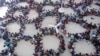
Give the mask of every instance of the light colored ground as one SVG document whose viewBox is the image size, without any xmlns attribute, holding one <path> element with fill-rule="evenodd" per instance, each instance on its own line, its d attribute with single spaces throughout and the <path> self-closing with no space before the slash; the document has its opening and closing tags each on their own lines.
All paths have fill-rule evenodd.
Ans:
<svg viewBox="0 0 100 56">
<path fill-rule="evenodd" d="M 56 1 L 59 2 L 61 1 L 59 0 L 50 0 L 55 3 Z"/>
<path fill-rule="evenodd" d="M 20 29 L 21 26 L 15 22 L 13 23 L 11 23 L 6 26 L 7 30 L 12 33 L 19 33 Z"/>
<path fill-rule="evenodd" d="M 16 11 L 13 16 L 15 17 L 19 17 L 20 15 L 23 16 L 23 13 L 20 11 Z"/>
<path fill-rule="evenodd" d="M 24 7 L 28 6 L 29 8 L 29 4 L 26 2 L 21 2 L 15 5 L 18 7 Z"/>
<path fill-rule="evenodd" d="M 11 2 L 13 0 L 4 0 L 7 2 Z"/>
<path fill-rule="evenodd" d="M 43 7 L 43 10 L 45 10 L 45 12 L 54 10 L 54 6 L 47 5 Z"/>
<path fill-rule="evenodd" d="M 66 29 L 67 33 L 75 34 L 78 33 L 82 33 L 86 31 L 86 29 L 79 25 L 79 24 L 71 22 L 70 21 L 67 25 L 66 23 Z"/>
<path fill-rule="evenodd" d="M 58 38 L 54 36 L 44 36 L 43 39 L 43 48 L 44 50 L 48 50 L 52 49 L 56 51 L 57 51 L 58 46 L 59 48 L 60 43 Z"/>
<path fill-rule="evenodd" d="M 84 0 L 74 0 L 74 3 L 78 4 L 76 3 L 80 3 Z"/>
<path fill-rule="evenodd" d="M 76 12 L 74 12 L 74 10 L 70 8 L 62 8 L 64 9 L 64 13 L 65 15 L 69 14 L 67 15 L 71 15 L 75 14 L 76 16 Z"/>
<path fill-rule="evenodd" d="M 65 4 L 69 4 L 69 1 L 71 0 L 66 0 L 62 2 Z"/>
<path fill-rule="evenodd" d="M 34 24 L 27 24 L 25 25 L 26 29 L 24 30 L 24 34 L 22 35 L 26 35 L 31 36 L 33 37 L 34 34 L 35 36 L 38 32 L 38 30 L 36 30 Z"/>
<path fill-rule="evenodd" d="M 29 20 L 31 20 L 36 19 L 39 15 L 37 11 L 33 9 L 31 10 L 30 10 L 28 15 L 27 15 Z"/>
<path fill-rule="evenodd" d="M 65 55 L 70 56 L 71 56 L 71 54 L 67 48 L 64 52 L 64 53 L 61 54 L 61 56 L 67 56 Z"/>
<path fill-rule="evenodd" d="M 1 52 L 4 48 L 3 45 L 4 47 L 4 42 L 6 42 L 2 39 L 0 39 L 0 54 Z"/>
<path fill-rule="evenodd" d="M 19 55 L 17 56 L 33 56 L 35 46 L 30 43 L 30 41 L 20 40 L 22 41 L 18 42 L 18 44 L 16 48 L 15 49 L 15 53 Z"/>
<path fill-rule="evenodd" d="M 43 3 L 44 0 L 33 0 L 38 3 Z"/>
<path fill-rule="evenodd" d="M 88 41 L 88 42 L 85 40 L 81 40 L 75 43 L 74 44 L 73 46 L 75 47 L 75 51 L 76 53 L 80 53 L 81 52 L 83 54 L 87 53 L 90 54 L 96 52 L 95 48 L 92 43 Z"/>
<path fill-rule="evenodd" d="M 95 9 L 96 11 L 100 11 L 100 7 L 94 4 L 89 5 L 91 6 L 87 6 L 86 10 L 87 8 L 90 12 L 91 9 Z"/>
<path fill-rule="evenodd" d="M 8 9 L 8 7 L 6 6 L 2 6 L 4 7 L 0 7 L 0 17 L 3 18 L 5 16 Z"/>
<path fill-rule="evenodd" d="M 97 24 L 95 25 L 100 24 L 100 17 L 99 16 L 89 15 L 91 16 L 86 16 L 83 18 L 87 23 L 92 23 L 94 25 L 95 24 Z M 94 19 L 91 19 L 92 18 Z M 87 20 L 88 21 L 86 21 L 86 20 Z"/>
<path fill-rule="evenodd" d="M 33 0 L 38 3 L 43 3 L 45 1 L 43 0 Z M 60 0 L 50 0 L 55 3 L 56 1 L 60 2 Z"/>
<path fill-rule="evenodd" d="M 51 17 L 53 16 L 49 16 L 45 17 L 42 23 L 42 24 L 41 28 L 48 27 L 52 27 L 49 25 L 56 25 L 56 20 L 57 18 L 55 16 Z"/>
</svg>

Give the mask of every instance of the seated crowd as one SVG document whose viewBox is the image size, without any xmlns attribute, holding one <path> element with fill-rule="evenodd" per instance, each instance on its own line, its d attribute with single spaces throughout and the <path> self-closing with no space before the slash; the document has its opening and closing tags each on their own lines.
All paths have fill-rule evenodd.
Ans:
<svg viewBox="0 0 100 56">
<path fill-rule="evenodd" d="M 100 34 L 100 24 L 96 25 L 95 23 L 93 26 L 91 22 L 90 24 L 83 20 L 83 17 L 86 16 L 91 15 L 100 16 L 100 10 L 97 11 L 96 9 L 92 9 L 89 11 L 86 7 L 92 4 L 93 0 L 84 0 L 84 2 L 77 4 L 72 2 L 74 1 L 70 0 L 69 3 L 70 4 L 62 4 L 62 2 L 56 2 L 54 3 L 50 0 L 46 0 L 42 3 L 39 4 L 39 3 L 34 2 L 34 0 L 31 0 L 27 1 L 28 5 L 29 3 L 29 8 L 28 6 L 24 7 L 18 7 L 14 4 L 16 4 L 20 2 L 26 2 L 25 0 L 17 0 L 19 1 L 14 1 L 11 3 L 5 3 L 1 4 L 2 6 L 5 5 L 9 5 L 9 9 L 10 8 L 6 14 L 7 15 L 3 18 L 0 18 L 0 22 L 1 21 L 8 19 L 10 19 L 4 22 L 2 22 L 0 26 L 2 26 L 6 28 L 4 29 L 0 28 L 0 38 L 4 39 L 5 40 L 4 47 L 4 48 L 0 54 L 0 56 L 16 56 L 18 55 L 14 53 L 14 50 L 17 45 L 17 42 L 23 39 L 26 41 L 30 41 L 30 43 L 35 45 L 35 50 L 34 48 L 35 53 L 33 53 L 33 56 L 60 56 L 66 49 L 66 47 L 71 51 L 69 52 L 73 55 L 71 56 L 100 56 L 100 39 L 98 39 Z M 83 40 L 83 39 L 87 40 L 92 42 L 92 43 L 95 47 L 96 48 L 96 52 L 95 53 L 87 54 L 89 53 L 83 54 L 82 53 L 76 54 L 74 49 L 76 48 L 72 47 L 73 43 L 77 42 L 77 40 Z M 54 35 L 60 40 L 59 49 L 58 47 L 58 52 L 54 51 L 53 49 L 47 50 L 43 50 L 43 46 L 42 39 L 43 41 L 43 36 L 44 36 L 48 35 L 46 36 L 50 35 Z M 56 32 L 55 28 L 54 27 L 50 28 L 46 27 L 45 28 L 41 28 L 42 23 L 41 23 L 44 19 L 44 17 L 48 16 L 57 16 L 56 24 L 57 24 L 60 22 L 62 24 L 56 27 L 59 28 L 57 29 L 62 30 L 63 36 L 62 34 Z M 65 29 L 65 25 L 69 22 L 73 22 L 77 23 L 83 27 L 87 29 L 87 31 L 83 33 L 79 33 L 73 34 L 67 33 L 67 29 L 66 31 Z M 26 35 L 28 36 L 24 35 L 23 35 L 25 28 L 25 24 L 31 24 L 29 23 L 34 23 L 35 25 L 36 30 L 37 30 L 41 31 L 35 35 L 33 35 L 33 37 Z M 14 23 L 12 22 L 16 22 L 21 25 L 20 32 L 18 33 L 12 33 L 7 30 L 6 27 L 9 23 Z M 68 15 L 64 15 L 64 13 L 59 13 L 58 9 L 61 7 L 61 3 L 63 7 L 69 7 L 75 11 L 76 13 L 77 11 L 77 15 L 72 14 Z M 35 9 L 39 14 L 40 15 L 36 18 L 32 20 L 29 20 L 28 16 L 27 15 L 31 9 Z M 54 6 L 54 10 L 52 11 L 47 10 L 48 11 L 44 12 L 45 10 L 42 10 L 43 6 L 45 6 L 46 5 L 50 5 Z M 15 16 L 13 15 L 15 11 L 17 11 L 18 10 L 22 12 L 24 16 L 20 15 L 20 16 L 13 17 Z M 66 46 L 64 37 L 63 35 L 70 38 L 70 40 L 68 46 Z M 92 37 L 91 39 L 90 34 L 90 33 L 92 29 L 96 29 L 97 30 L 93 32 Z M 78 8 L 80 5 L 81 7 L 84 12 L 81 12 L 81 10 L 75 8 Z M 62 17 L 65 17 L 64 21 L 63 19 L 62 21 Z M 78 18 L 79 18 L 79 20 L 75 19 Z M 68 34 L 68 36 L 66 36 L 66 34 Z M 70 16 L 71 15 L 73 16 Z"/>
</svg>

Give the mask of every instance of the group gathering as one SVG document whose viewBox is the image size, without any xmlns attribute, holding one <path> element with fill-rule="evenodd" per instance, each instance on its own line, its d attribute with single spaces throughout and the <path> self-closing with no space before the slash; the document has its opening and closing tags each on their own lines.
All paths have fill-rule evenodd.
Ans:
<svg viewBox="0 0 100 56">
<path fill-rule="evenodd" d="M 0 56 L 100 56 L 100 0 L 0 0 Z M 31 46 L 34 46 L 34 48 L 29 47 L 25 47 L 24 45 L 29 46 L 27 43 Z M 30 53 L 32 52 L 27 50 L 27 48 L 29 48 L 34 52 Z M 22 45 L 19 46 L 19 44 L 22 40 L 23 41 Z M 19 49 L 18 48 L 22 49 L 19 51 L 18 51 Z M 25 49 L 26 49 L 26 51 L 22 50 Z M 19 47 L 22 46 L 22 48 Z M 24 42 L 25 40 L 25 44 Z"/>
</svg>

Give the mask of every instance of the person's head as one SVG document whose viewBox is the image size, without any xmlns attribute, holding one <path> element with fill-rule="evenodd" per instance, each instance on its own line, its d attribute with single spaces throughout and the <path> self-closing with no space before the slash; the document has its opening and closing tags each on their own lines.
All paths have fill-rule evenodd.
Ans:
<svg viewBox="0 0 100 56">
<path fill-rule="evenodd" d="M 89 54 L 87 53 L 84 55 L 89 56 Z"/>
<path fill-rule="evenodd" d="M 4 47 L 6 46 L 5 44 Z"/>
<path fill-rule="evenodd" d="M 4 50 L 2 50 L 2 53 L 4 53 Z"/>
<path fill-rule="evenodd" d="M 81 52 L 78 54 L 81 55 Z"/>
</svg>

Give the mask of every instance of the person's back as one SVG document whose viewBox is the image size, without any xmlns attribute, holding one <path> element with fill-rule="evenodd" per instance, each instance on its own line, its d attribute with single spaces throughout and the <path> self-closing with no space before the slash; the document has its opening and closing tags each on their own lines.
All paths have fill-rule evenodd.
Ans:
<svg viewBox="0 0 100 56">
<path fill-rule="evenodd" d="M 2 52 L 1 54 L 0 52 L 0 56 L 3 56 Z"/>
</svg>

